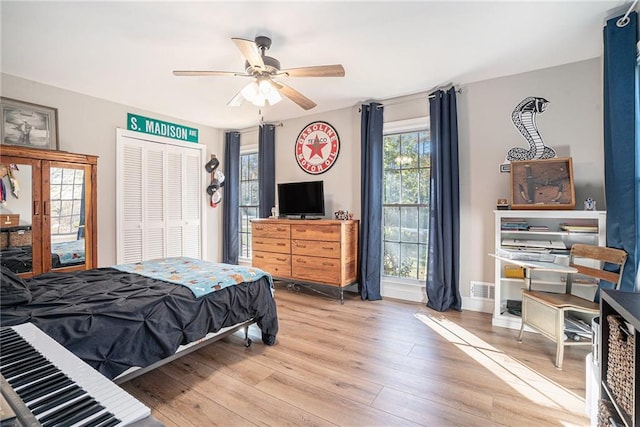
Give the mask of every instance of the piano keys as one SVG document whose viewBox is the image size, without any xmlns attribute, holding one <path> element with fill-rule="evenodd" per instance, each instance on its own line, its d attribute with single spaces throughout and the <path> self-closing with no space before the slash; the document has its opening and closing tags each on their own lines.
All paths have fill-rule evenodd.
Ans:
<svg viewBox="0 0 640 427">
<path fill-rule="evenodd" d="M 22 420 L 20 425 L 95 427 L 126 426 L 149 417 L 151 410 L 41 331 L 35 325 L 29 323 L 0 329 L 0 378 L 3 394 L 13 409 Z"/>
</svg>

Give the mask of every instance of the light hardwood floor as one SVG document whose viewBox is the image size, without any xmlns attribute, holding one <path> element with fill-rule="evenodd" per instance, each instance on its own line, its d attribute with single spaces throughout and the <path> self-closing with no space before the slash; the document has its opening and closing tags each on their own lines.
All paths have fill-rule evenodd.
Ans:
<svg viewBox="0 0 640 427">
<path fill-rule="evenodd" d="M 563 372 L 554 368 L 555 346 L 534 333 L 527 333 L 522 344 L 516 341 L 517 331 L 492 326 L 490 314 L 466 311 L 439 313 L 422 305 L 389 300 L 366 302 L 354 294 L 346 293 L 345 304 L 306 291 L 296 292 L 277 285 L 276 294 L 280 328 L 277 345 L 270 347 L 263 345 L 255 326 L 249 330 L 254 343 L 250 348 L 243 347 L 241 334 L 224 339 L 124 384 L 125 389 L 152 408 L 153 415 L 168 426 L 249 426 L 253 425 L 292 426 L 306 425 L 373 426 L 450 426 L 588 426 L 584 408 L 586 347 L 566 348 Z"/>
</svg>

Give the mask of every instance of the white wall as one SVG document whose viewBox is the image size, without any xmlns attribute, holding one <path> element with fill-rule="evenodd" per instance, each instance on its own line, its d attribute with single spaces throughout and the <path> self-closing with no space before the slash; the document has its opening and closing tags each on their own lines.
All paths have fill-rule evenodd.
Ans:
<svg viewBox="0 0 640 427">
<path fill-rule="evenodd" d="M 1 92 L 2 96 L 56 108 L 58 108 L 59 150 L 98 156 L 98 266 L 114 265 L 116 261 L 116 209 L 115 205 L 116 195 L 115 159 L 116 137 L 116 128 L 126 129 L 126 121 L 127 113 L 134 113 L 199 129 L 199 142 L 207 146 L 207 156 L 214 153 L 223 158 L 222 131 L 214 128 L 180 120 L 116 103 L 23 79 L 5 74 L 1 74 Z M 222 211 L 219 207 L 208 211 L 207 226 L 209 237 L 207 251 L 209 260 L 219 261 L 221 257 L 220 243 L 221 239 L 219 235 Z"/>
<path fill-rule="evenodd" d="M 275 139 L 276 151 L 275 161 L 276 165 L 276 183 L 300 181 L 313 181 L 320 180 L 324 181 L 325 203 L 325 213 L 327 218 L 334 218 L 334 212 L 338 210 L 346 210 L 354 213 L 354 218 L 360 218 L 360 114 L 357 107 L 285 121 L 282 127 L 277 127 Z M 311 123 L 318 120 L 325 121 L 331 124 L 336 130 L 340 139 L 340 151 L 334 164 L 327 172 L 317 175 L 311 175 L 301 169 L 298 165 L 295 158 L 295 142 L 301 130 Z"/>
<path fill-rule="evenodd" d="M 509 197 L 510 176 L 498 172 L 498 165 L 503 162 L 507 151 L 512 147 L 528 145 L 512 123 L 510 116 L 513 109 L 524 97 L 533 96 L 543 97 L 550 102 L 546 111 L 537 117 L 538 129 L 546 145 L 556 149 L 559 155 L 573 157 L 576 198 L 576 209 L 582 209 L 585 197 L 593 197 L 597 202 L 598 209 L 605 210 L 604 183 L 601 59 L 596 59 L 495 79 L 463 85 L 458 100 L 461 202 L 461 291 L 464 296 L 469 296 L 469 281 L 494 282 L 493 260 L 486 254 L 494 252 L 493 243 L 494 230 L 493 215 L 497 198 Z"/>
</svg>

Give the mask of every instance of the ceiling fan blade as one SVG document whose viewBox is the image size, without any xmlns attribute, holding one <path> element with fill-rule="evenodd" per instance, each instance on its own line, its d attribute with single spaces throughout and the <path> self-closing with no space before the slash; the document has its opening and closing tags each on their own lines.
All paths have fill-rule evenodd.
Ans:
<svg viewBox="0 0 640 427">
<path fill-rule="evenodd" d="M 255 42 L 251 40 L 248 40 L 240 38 L 231 38 L 251 66 L 255 69 L 261 70 L 265 70 L 265 65 L 260 52 Z"/>
<path fill-rule="evenodd" d="M 251 76 L 245 73 L 241 73 L 224 71 L 209 71 L 201 70 L 203 71 L 195 70 L 177 70 L 173 71 L 173 75 L 178 76 Z"/>
<path fill-rule="evenodd" d="M 291 77 L 345 77 L 345 70 L 341 64 L 337 64 L 335 65 L 331 65 L 315 66 L 296 68 L 281 70 L 279 74 L 286 74 Z"/>
<path fill-rule="evenodd" d="M 317 104 L 294 89 L 280 82 L 271 81 L 274 86 L 282 94 L 290 99 L 304 109 L 309 110 L 315 107 Z"/>
</svg>

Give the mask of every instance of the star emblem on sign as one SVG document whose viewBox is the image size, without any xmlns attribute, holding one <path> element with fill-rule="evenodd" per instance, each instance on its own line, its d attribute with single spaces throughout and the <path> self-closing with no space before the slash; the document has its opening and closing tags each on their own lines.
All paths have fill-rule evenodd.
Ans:
<svg viewBox="0 0 640 427">
<path fill-rule="evenodd" d="M 322 150 L 328 143 L 324 143 L 320 142 L 320 138 L 316 133 L 316 135 L 312 142 L 306 145 L 311 151 L 309 156 L 309 160 L 315 156 L 317 156 L 321 158 L 323 157 Z"/>
<path fill-rule="evenodd" d="M 337 159 L 340 148 L 340 142 L 338 134 L 334 128 L 329 123 L 321 121 L 315 121 L 304 127 L 297 137 L 294 149 L 296 161 L 300 167 L 306 172 L 310 174 L 315 175 L 323 173 L 330 169 Z"/>
</svg>

